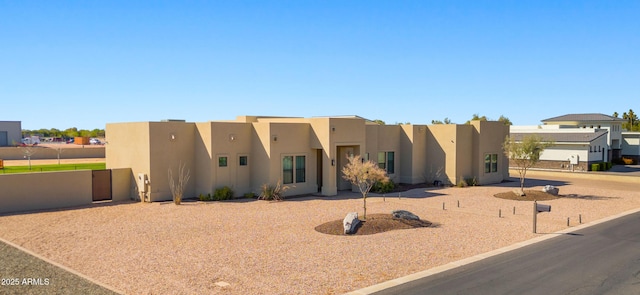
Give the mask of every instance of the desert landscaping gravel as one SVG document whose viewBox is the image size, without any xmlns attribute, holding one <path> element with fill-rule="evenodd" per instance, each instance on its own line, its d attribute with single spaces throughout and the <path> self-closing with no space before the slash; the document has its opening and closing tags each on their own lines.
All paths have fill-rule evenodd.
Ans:
<svg viewBox="0 0 640 295">
<path fill-rule="evenodd" d="M 319 233 L 313 228 L 326 222 L 341 219 L 350 211 L 362 212 L 362 200 L 358 193 L 341 192 L 337 197 L 308 196 L 279 202 L 244 200 L 221 202 L 186 202 L 178 206 L 171 203 L 109 203 L 78 209 L 0 216 L 0 237 L 128 294 L 341 294 L 506 246 L 567 228 L 567 217 L 571 226 L 578 225 L 579 217 L 586 223 L 640 207 L 640 193 L 635 184 L 604 184 L 599 181 L 569 180 L 559 181 L 528 181 L 529 189 L 539 189 L 550 183 L 558 185 L 562 198 L 543 202 L 552 206 L 551 212 L 538 214 L 537 234 L 532 233 L 532 202 L 513 201 L 492 197 L 496 193 L 513 190 L 519 185 L 517 181 L 496 185 L 461 188 L 426 188 L 368 198 L 367 213 L 388 213 L 399 209 L 408 210 L 438 226 L 400 230 L 371 235 L 339 236 Z M 0 293 L 7 290 L 12 287 L 0 286 Z M 46 274 L 33 273 L 38 278 Z"/>
</svg>

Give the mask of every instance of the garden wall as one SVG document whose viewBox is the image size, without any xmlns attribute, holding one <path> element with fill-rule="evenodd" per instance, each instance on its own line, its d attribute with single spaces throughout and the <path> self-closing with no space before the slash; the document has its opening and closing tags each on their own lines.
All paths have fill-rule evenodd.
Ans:
<svg viewBox="0 0 640 295">
<path fill-rule="evenodd" d="M 77 170 L 70 171 L 6 174 L 0 175 L 0 210 L 0 214 L 40 210 L 55 209 L 84 206 L 93 204 L 92 179 L 92 170 Z M 131 195 L 131 182 L 132 174 L 131 169 L 112 169 L 112 201 L 122 201 L 129 200 Z"/>
<path fill-rule="evenodd" d="M 78 147 L 68 148 L 68 147 L 60 149 L 60 158 L 63 159 L 86 158 L 105 158 L 105 146 L 91 146 L 86 148 Z M 58 159 L 58 149 L 50 147 L 37 146 L 31 148 L 34 152 L 30 159 Z M 0 159 L 7 160 L 23 160 L 25 156 L 23 148 L 19 147 L 0 147 Z"/>
</svg>

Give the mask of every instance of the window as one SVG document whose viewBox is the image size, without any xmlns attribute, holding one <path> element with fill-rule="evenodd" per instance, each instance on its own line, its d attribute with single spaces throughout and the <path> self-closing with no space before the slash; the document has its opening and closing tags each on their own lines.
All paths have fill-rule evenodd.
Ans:
<svg viewBox="0 0 640 295">
<path fill-rule="evenodd" d="M 497 154 L 492 154 L 491 157 L 491 172 L 497 172 L 498 170 L 498 160 Z"/>
<path fill-rule="evenodd" d="M 283 158 L 283 184 L 286 184 L 293 183 L 293 157 L 291 156 L 286 156 L 284 157 Z"/>
<path fill-rule="evenodd" d="M 301 183 L 306 181 L 306 177 L 305 172 L 306 169 L 305 156 L 297 156 L 295 157 L 296 175 L 296 183 Z"/>
<path fill-rule="evenodd" d="M 239 165 L 242 166 L 247 166 L 248 164 L 248 157 L 246 156 L 240 156 L 239 159 Z"/>
<path fill-rule="evenodd" d="M 384 169 L 387 173 L 388 174 L 394 174 L 395 170 L 394 152 L 379 152 L 378 155 L 378 164 L 379 168 Z"/>
<path fill-rule="evenodd" d="M 287 184 L 294 183 L 295 178 L 295 183 L 299 183 L 306 182 L 306 156 L 283 156 L 283 184 Z"/>
<path fill-rule="evenodd" d="M 227 167 L 227 158 L 226 156 L 224 157 L 220 157 L 218 158 L 219 166 L 220 167 Z"/>
<path fill-rule="evenodd" d="M 484 160 L 485 167 L 484 170 L 485 173 L 494 173 L 498 171 L 498 154 L 486 154 Z"/>
</svg>

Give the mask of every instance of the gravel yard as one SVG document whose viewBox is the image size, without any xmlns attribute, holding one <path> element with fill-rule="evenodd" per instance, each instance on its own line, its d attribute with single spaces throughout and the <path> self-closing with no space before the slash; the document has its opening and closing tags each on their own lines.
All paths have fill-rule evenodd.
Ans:
<svg viewBox="0 0 640 295">
<path fill-rule="evenodd" d="M 580 214 L 584 223 L 640 207 L 640 191 L 632 185 L 604 185 L 594 181 L 553 181 L 565 197 L 540 203 L 552 205 L 552 212 L 538 214 L 538 234 L 532 234 L 532 203 L 494 198 L 494 194 L 515 189 L 519 182 L 510 182 L 492 186 L 415 189 L 398 195 L 374 196 L 368 198 L 367 214 L 386 213 L 399 209 L 408 210 L 438 226 L 401 230 L 371 235 L 339 236 L 319 233 L 313 228 L 326 222 L 343 218 L 350 211 L 362 212 L 362 200 L 357 193 L 342 193 L 335 197 L 306 197 L 277 202 L 242 200 L 223 202 L 186 202 L 179 206 L 169 203 L 115 203 L 71 210 L 0 216 L 0 237 L 73 269 L 87 276 L 130 294 L 340 294 L 472 256 L 566 228 L 569 217 L 571 226 L 577 225 Z M 528 180 L 529 189 L 540 189 L 550 182 Z"/>
</svg>

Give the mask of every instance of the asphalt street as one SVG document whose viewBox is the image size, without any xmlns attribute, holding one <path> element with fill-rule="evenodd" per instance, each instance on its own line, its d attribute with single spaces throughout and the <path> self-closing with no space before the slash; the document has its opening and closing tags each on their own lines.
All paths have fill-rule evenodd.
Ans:
<svg viewBox="0 0 640 295">
<path fill-rule="evenodd" d="M 624 217 L 566 234 L 560 234 L 554 238 L 434 275 L 375 293 L 379 295 L 390 294 L 398 295 L 423 294 L 475 294 L 479 295 L 512 294 L 640 294 L 640 213 L 635 213 Z"/>
</svg>

